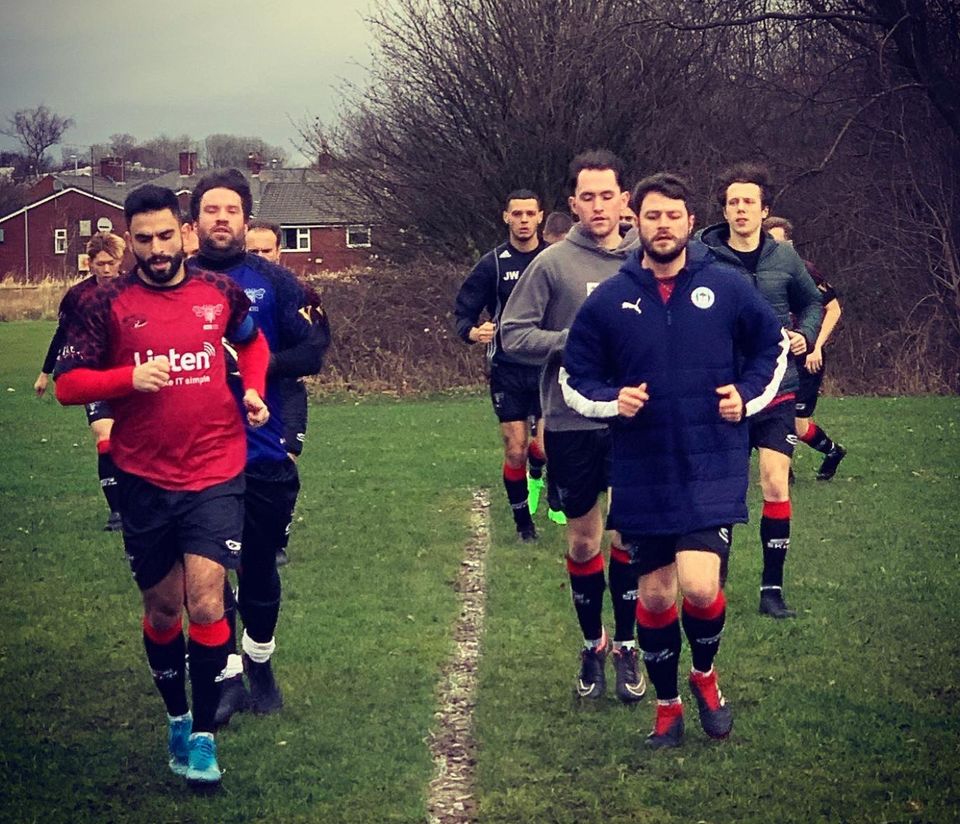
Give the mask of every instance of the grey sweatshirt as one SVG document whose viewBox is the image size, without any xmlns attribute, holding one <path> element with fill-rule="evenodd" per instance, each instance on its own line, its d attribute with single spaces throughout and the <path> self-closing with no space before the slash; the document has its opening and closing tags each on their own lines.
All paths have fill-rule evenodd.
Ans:
<svg viewBox="0 0 960 824">
<path fill-rule="evenodd" d="M 577 312 L 589 293 L 600 283 L 617 273 L 624 261 L 640 245 L 636 231 L 631 231 L 616 249 L 608 250 L 598 245 L 591 234 L 575 224 L 563 240 L 542 251 L 524 271 L 503 310 L 500 322 L 500 334 L 505 351 L 518 360 L 543 367 L 540 382 L 541 403 L 547 430 L 567 431 L 602 429 L 607 425 L 583 417 L 568 407 L 564 400 L 558 378 L 568 331 Z"/>
</svg>

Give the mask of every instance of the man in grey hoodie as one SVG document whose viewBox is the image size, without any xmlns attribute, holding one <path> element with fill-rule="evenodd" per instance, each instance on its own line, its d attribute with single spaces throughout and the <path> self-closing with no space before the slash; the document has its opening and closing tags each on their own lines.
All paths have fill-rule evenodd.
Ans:
<svg viewBox="0 0 960 824">
<path fill-rule="evenodd" d="M 623 161 L 605 149 L 580 153 L 569 165 L 570 211 L 579 219 L 563 240 L 540 253 L 522 274 L 502 313 L 500 330 L 504 349 L 516 359 L 542 366 L 540 393 L 545 425 L 545 447 L 563 512 L 567 518 L 567 563 L 574 605 L 584 638 L 577 692 L 581 698 L 599 699 L 606 688 L 604 665 L 612 646 L 602 622 L 603 593 L 607 586 L 601 549 L 605 521 L 598 498 L 608 487 L 609 435 L 606 425 L 579 415 L 566 405 L 558 379 L 565 342 L 576 313 L 592 289 L 617 272 L 630 253 L 639 246 L 635 230 L 622 239 L 619 229 L 620 214 L 627 204 L 628 193 L 623 186 Z M 635 635 L 637 570 L 614 536 L 609 565 L 609 582 L 614 612 L 615 633 L 612 645 L 615 666 L 618 698 L 627 703 L 642 699 L 646 686 L 638 667 Z"/>
<path fill-rule="evenodd" d="M 765 168 L 756 164 L 738 164 L 722 173 L 716 192 L 717 201 L 723 210 L 725 222 L 704 229 L 699 237 L 721 260 L 735 266 L 750 278 L 777 314 L 790 339 L 792 354 L 797 358 L 812 349 L 818 337 L 822 316 L 822 297 L 805 265 L 792 246 L 777 242 L 762 230 L 762 221 L 770 214 L 769 174 Z M 763 557 L 759 613 L 778 619 L 795 617 L 796 613 L 787 606 L 782 594 L 784 564 L 790 544 L 791 511 L 789 473 L 793 450 L 797 441 L 794 419 L 795 399 L 799 384 L 795 363 L 791 358 L 777 395 L 766 409 L 750 418 L 750 443 L 759 453 L 760 483 L 764 501 L 760 524 L 760 535 Z"/>
</svg>

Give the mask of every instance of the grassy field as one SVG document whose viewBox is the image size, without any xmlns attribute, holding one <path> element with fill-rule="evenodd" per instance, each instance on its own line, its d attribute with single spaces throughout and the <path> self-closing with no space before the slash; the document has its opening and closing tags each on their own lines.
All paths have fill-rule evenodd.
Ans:
<svg viewBox="0 0 960 824">
<path fill-rule="evenodd" d="M 639 746 L 652 721 L 652 700 L 627 709 L 611 699 L 583 708 L 572 699 L 578 640 L 563 563 L 562 532 L 540 515 L 541 542 L 531 549 L 516 544 L 499 483 L 500 448 L 486 397 L 453 397 L 403 403 L 374 400 L 314 404 L 302 469 L 303 491 L 287 569 L 275 665 L 288 705 L 274 718 L 240 717 L 219 736 L 225 788 L 214 798 L 195 797 L 165 768 L 163 708 L 152 686 L 139 639 L 139 601 L 116 536 L 100 532 L 106 510 L 96 485 L 95 456 L 81 411 L 32 397 L 31 386 L 53 327 L 52 323 L 0 323 L 0 431 L 4 463 L 0 491 L 0 822 L 422 822 L 432 766 L 425 741 L 434 721 L 436 688 L 458 609 L 453 584 L 469 530 L 470 489 L 492 486 L 492 545 L 488 559 L 488 611 L 477 705 L 479 821 L 484 822 L 946 822 L 960 819 L 960 718 L 958 714 L 960 563 L 960 402 L 955 398 L 824 398 L 818 419 L 851 450 L 834 482 L 815 483 L 816 460 L 809 450 L 800 453 L 787 596 L 801 612 L 799 620 L 779 624 L 756 615 L 759 550 L 755 524 L 738 528 L 728 590 L 728 624 L 718 663 L 737 722 L 729 742 L 708 742 L 689 715 L 687 742 L 678 752 L 647 753 Z"/>
</svg>

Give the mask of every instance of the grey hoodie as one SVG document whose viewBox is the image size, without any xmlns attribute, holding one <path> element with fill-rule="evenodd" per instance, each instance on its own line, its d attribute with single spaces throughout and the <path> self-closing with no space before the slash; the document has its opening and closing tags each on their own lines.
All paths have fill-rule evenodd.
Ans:
<svg viewBox="0 0 960 824">
<path fill-rule="evenodd" d="M 577 312 L 589 293 L 600 283 L 617 273 L 632 251 L 639 247 L 638 234 L 632 229 L 616 249 L 608 250 L 597 244 L 593 236 L 576 223 L 563 240 L 542 251 L 529 265 L 521 276 L 502 312 L 500 323 L 500 337 L 507 353 L 518 360 L 543 367 L 540 384 L 541 403 L 547 430 L 566 431 L 602 429 L 607 425 L 583 417 L 569 408 L 564 400 L 558 378 L 568 332 Z"/>
</svg>

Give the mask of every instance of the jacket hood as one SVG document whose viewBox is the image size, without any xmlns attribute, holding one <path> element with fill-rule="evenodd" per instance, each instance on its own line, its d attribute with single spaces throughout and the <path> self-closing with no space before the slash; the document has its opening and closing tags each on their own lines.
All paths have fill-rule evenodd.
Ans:
<svg viewBox="0 0 960 824">
<path fill-rule="evenodd" d="M 634 229 L 629 232 L 622 238 L 619 245 L 613 249 L 608 249 L 598 244 L 593 235 L 586 231 L 580 224 L 576 223 L 571 228 L 565 237 L 565 239 L 578 246 L 600 255 L 622 258 L 626 258 L 630 252 L 638 247 L 639 243 L 638 235 Z"/>
<path fill-rule="evenodd" d="M 697 240 L 709 247 L 720 259 L 738 263 L 739 259 L 736 254 L 728 245 L 730 234 L 730 229 L 726 221 L 706 227 L 696 235 Z M 764 231 L 760 234 L 761 247 L 760 259 L 766 258 L 775 252 L 778 246 Z"/>
</svg>

